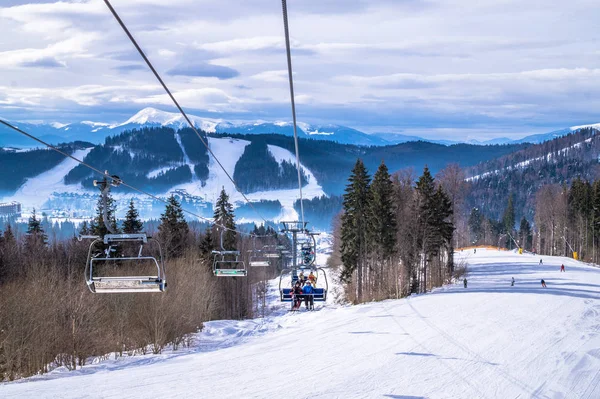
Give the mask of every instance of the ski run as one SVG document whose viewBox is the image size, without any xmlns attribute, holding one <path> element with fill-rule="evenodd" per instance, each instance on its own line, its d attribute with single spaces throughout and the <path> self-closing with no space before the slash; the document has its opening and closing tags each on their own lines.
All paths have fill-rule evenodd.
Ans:
<svg viewBox="0 0 600 399">
<path fill-rule="evenodd" d="M 479 249 L 456 253 L 456 261 L 468 263 L 468 287 L 464 289 L 462 280 L 427 294 L 354 306 L 335 304 L 333 293 L 324 307 L 317 305 L 315 312 L 288 312 L 289 304 L 278 303 L 277 281 L 272 281 L 269 316 L 243 321 L 210 321 L 196 337 L 192 348 L 152 355 L 97 360 L 73 372 L 60 368 L 47 374 L 0 385 L 0 398 L 368 398 L 600 398 L 600 269 L 566 258 L 518 254 L 514 252 Z M 540 286 L 543 278 L 548 288 Z M 567 272 L 560 272 L 561 263 Z"/>
</svg>

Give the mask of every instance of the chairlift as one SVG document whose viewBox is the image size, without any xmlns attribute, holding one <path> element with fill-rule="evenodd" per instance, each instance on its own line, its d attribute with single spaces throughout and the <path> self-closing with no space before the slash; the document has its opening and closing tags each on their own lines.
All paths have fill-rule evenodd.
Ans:
<svg viewBox="0 0 600 399">
<path fill-rule="evenodd" d="M 256 248 L 256 235 L 252 234 L 253 249 L 247 251 L 250 253 L 249 260 L 249 265 L 252 267 L 266 267 L 270 266 L 270 262 L 268 257 L 266 255 L 266 251 Z"/>
<path fill-rule="evenodd" d="M 230 250 L 225 250 L 223 244 L 223 235 L 224 229 L 221 229 L 220 240 L 221 250 L 213 250 L 212 253 L 214 255 L 213 268 L 213 274 L 218 277 L 235 277 L 240 276 L 244 277 L 247 276 L 247 271 L 245 263 L 244 261 L 239 259 L 240 255 L 240 251 Z"/>
<path fill-rule="evenodd" d="M 162 253 L 161 244 L 144 233 L 128 234 L 116 234 L 108 218 L 108 195 L 111 187 L 118 187 L 121 183 L 121 179 L 117 175 L 110 176 L 106 170 L 104 179 L 100 181 L 94 180 L 93 184 L 100 189 L 103 203 L 103 221 L 110 233 L 103 236 L 81 236 L 80 238 L 93 238 L 94 240 L 89 247 L 85 273 L 86 283 L 91 292 L 96 293 L 164 292 L 167 285 Z M 143 255 L 143 248 L 149 242 L 157 243 L 159 258 L 153 256 Z M 125 256 L 120 251 L 126 251 L 133 246 L 128 244 L 140 244 L 136 254 Z M 135 271 L 152 271 L 147 273 L 135 275 L 127 274 L 126 270 L 132 267 Z M 112 272 L 118 272 L 117 275 L 109 275 L 105 273 L 107 268 Z"/>
<path fill-rule="evenodd" d="M 99 237 L 90 244 L 86 266 L 86 284 L 92 293 L 121 293 L 144 292 L 164 292 L 167 287 L 161 248 L 159 242 L 143 233 L 137 234 L 106 234 L 101 240 Z M 137 255 L 129 256 L 114 256 L 118 249 L 122 249 L 122 243 L 132 243 L 139 244 Z M 149 241 L 157 244 L 159 252 L 159 260 L 152 256 L 143 256 L 143 248 Z M 129 275 L 124 273 L 125 266 L 135 265 L 135 269 L 155 270 L 155 272 L 139 275 Z M 119 275 L 106 275 L 100 272 L 107 267 L 119 271 Z"/>
<path fill-rule="evenodd" d="M 292 302 L 292 287 L 298 279 L 298 270 L 309 270 L 315 274 L 316 274 L 316 283 L 313 289 L 313 300 L 316 302 L 325 302 L 327 297 L 328 287 L 328 280 L 324 269 L 319 267 L 313 267 L 309 268 L 296 268 L 284 269 L 281 273 L 279 282 L 280 300 L 283 302 Z M 290 287 L 283 287 L 284 276 L 289 273 L 291 273 L 291 282 Z M 318 284 L 321 287 L 317 287 Z"/>
</svg>

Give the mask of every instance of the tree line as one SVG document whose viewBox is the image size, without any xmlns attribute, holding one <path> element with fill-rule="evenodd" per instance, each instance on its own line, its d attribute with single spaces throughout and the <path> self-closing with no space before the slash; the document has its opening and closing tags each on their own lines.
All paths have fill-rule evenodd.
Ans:
<svg viewBox="0 0 600 399">
<path fill-rule="evenodd" d="M 352 170 L 343 198 L 343 211 L 335 227 L 334 238 L 334 254 L 331 259 L 332 264 L 342 263 L 341 280 L 344 284 L 347 298 L 355 303 L 390 298 L 397 298 L 414 293 L 425 292 L 450 280 L 454 272 L 452 239 L 454 230 L 453 216 L 453 205 L 447 192 L 434 178 L 426 166 L 416 182 L 411 171 L 402 171 L 391 176 L 386 165 L 382 162 L 371 180 L 363 161 L 359 159 Z"/>
</svg>

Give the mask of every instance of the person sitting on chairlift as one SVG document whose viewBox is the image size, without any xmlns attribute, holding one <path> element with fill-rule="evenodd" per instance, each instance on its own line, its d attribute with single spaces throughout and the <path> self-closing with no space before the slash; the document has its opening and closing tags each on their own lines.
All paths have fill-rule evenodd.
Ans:
<svg viewBox="0 0 600 399">
<path fill-rule="evenodd" d="M 306 281 L 306 283 L 302 291 L 303 291 L 305 302 L 306 308 L 309 310 L 314 310 L 314 291 L 310 281 Z"/>
<path fill-rule="evenodd" d="M 300 308 L 303 297 L 302 293 L 302 289 L 300 283 L 301 282 L 297 282 L 291 292 L 292 296 L 292 301 L 293 303 L 292 310 L 297 310 Z"/>
<path fill-rule="evenodd" d="M 298 281 L 303 285 L 305 283 L 306 279 L 306 278 L 303 273 L 303 271 L 301 271 L 298 277 Z"/>
<path fill-rule="evenodd" d="M 316 282 L 317 278 L 316 277 L 313 273 L 312 271 L 311 271 L 308 277 L 308 279 L 314 288 L 315 286 L 316 288 Z"/>
</svg>

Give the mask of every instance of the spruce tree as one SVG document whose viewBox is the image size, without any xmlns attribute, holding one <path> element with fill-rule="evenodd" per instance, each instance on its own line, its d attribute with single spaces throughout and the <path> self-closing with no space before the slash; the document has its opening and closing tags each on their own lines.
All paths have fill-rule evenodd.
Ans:
<svg viewBox="0 0 600 399">
<path fill-rule="evenodd" d="M 79 233 L 81 235 L 89 235 L 90 233 L 90 228 L 88 225 L 87 221 L 84 221 L 81 226 Z"/>
<path fill-rule="evenodd" d="M 452 204 L 448 196 L 441 187 L 435 189 L 434 179 L 426 165 L 422 176 L 418 179 L 416 184 L 417 200 L 417 224 L 416 229 L 417 233 L 416 244 L 421 255 L 422 263 L 421 276 L 413 287 L 421 292 L 427 289 L 427 273 L 430 260 L 439 253 L 445 247 L 447 251 L 450 246 L 454 228 L 450 219 L 453 213 L 452 208 Z M 448 266 L 452 269 L 451 261 Z"/>
<path fill-rule="evenodd" d="M 378 248 L 381 253 L 383 259 L 389 258 L 394 252 L 396 241 L 396 228 L 397 230 L 396 216 L 393 207 L 393 185 L 386 165 L 382 162 L 374 176 L 370 187 L 371 191 L 370 216 L 371 237 L 374 243 Z"/>
<path fill-rule="evenodd" d="M 212 233 L 210 229 L 211 228 L 207 228 L 200 242 L 199 246 L 200 254 L 207 259 L 210 258 L 212 252 L 215 248 L 213 239 L 212 238 Z"/>
<path fill-rule="evenodd" d="M 223 232 L 223 246 L 225 250 L 236 250 L 236 228 L 234 220 L 235 217 L 232 204 L 229 201 L 229 197 L 223 187 L 222 190 L 216 203 L 213 217 L 215 225 L 221 225 L 219 226 L 215 226 L 215 231 L 220 233 L 224 226 L 227 230 Z M 220 237 L 217 238 L 220 244 Z"/>
<path fill-rule="evenodd" d="M 103 213 L 104 209 L 104 203 L 101 194 L 97 202 L 96 215 L 92 222 L 90 226 L 90 230 L 93 235 L 97 235 L 102 237 L 110 232 L 106 225 L 105 225 Z M 110 225 L 115 233 L 120 233 L 117 226 L 116 215 L 116 203 L 109 192 L 107 196 L 107 217 Z"/>
<path fill-rule="evenodd" d="M 483 237 L 483 224 L 484 218 L 482 214 L 478 208 L 473 208 L 469 217 L 468 224 L 470 235 L 470 242 L 475 245 L 479 243 L 479 242 Z"/>
<path fill-rule="evenodd" d="M 523 216 L 520 222 L 519 233 L 522 248 L 524 249 L 531 248 L 532 236 L 531 226 L 527 219 Z"/>
<path fill-rule="evenodd" d="M 124 220 L 123 225 L 123 233 L 129 234 L 133 234 L 140 233 L 143 228 L 143 222 L 139 218 L 139 214 L 137 210 L 134 205 L 133 198 L 130 202 L 128 210 L 126 214 L 125 222 Z"/>
<path fill-rule="evenodd" d="M 30 250 L 39 249 L 39 246 L 45 246 L 47 243 L 47 237 L 39 219 L 37 219 L 35 209 L 33 209 L 32 215 L 29 219 L 28 223 L 28 227 L 25 239 L 25 247 Z"/>
<path fill-rule="evenodd" d="M 189 229 L 188 225 L 184 217 L 183 211 L 179 202 L 175 196 L 171 195 L 167 201 L 165 212 L 162 214 L 160 219 L 161 223 L 158 227 L 159 233 L 159 238 L 165 247 L 165 251 L 168 257 L 176 257 L 182 255 L 186 245 Z"/>
<path fill-rule="evenodd" d="M 508 200 L 507 206 L 503 215 L 502 221 L 503 225 L 503 229 L 506 234 L 509 235 L 506 239 L 506 246 L 510 249 L 512 249 L 513 241 L 510 237 L 514 234 L 515 218 L 515 213 L 513 201 L 513 196 L 514 195 L 510 194 Z"/>
<path fill-rule="evenodd" d="M 341 255 L 343 266 L 340 278 L 343 282 L 350 283 L 354 272 L 357 271 L 357 284 L 356 293 L 358 302 L 362 301 L 363 291 L 363 274 L 368 244 L 368 234 L 370 199 L 371 195 L 370 190 L 370 178 L 362 160 L 358 159 L 354 167 L 348 180 L 349 184 L 346 186 L 343 203 L 344 212 L 341 218 Z"/>
</svg>

